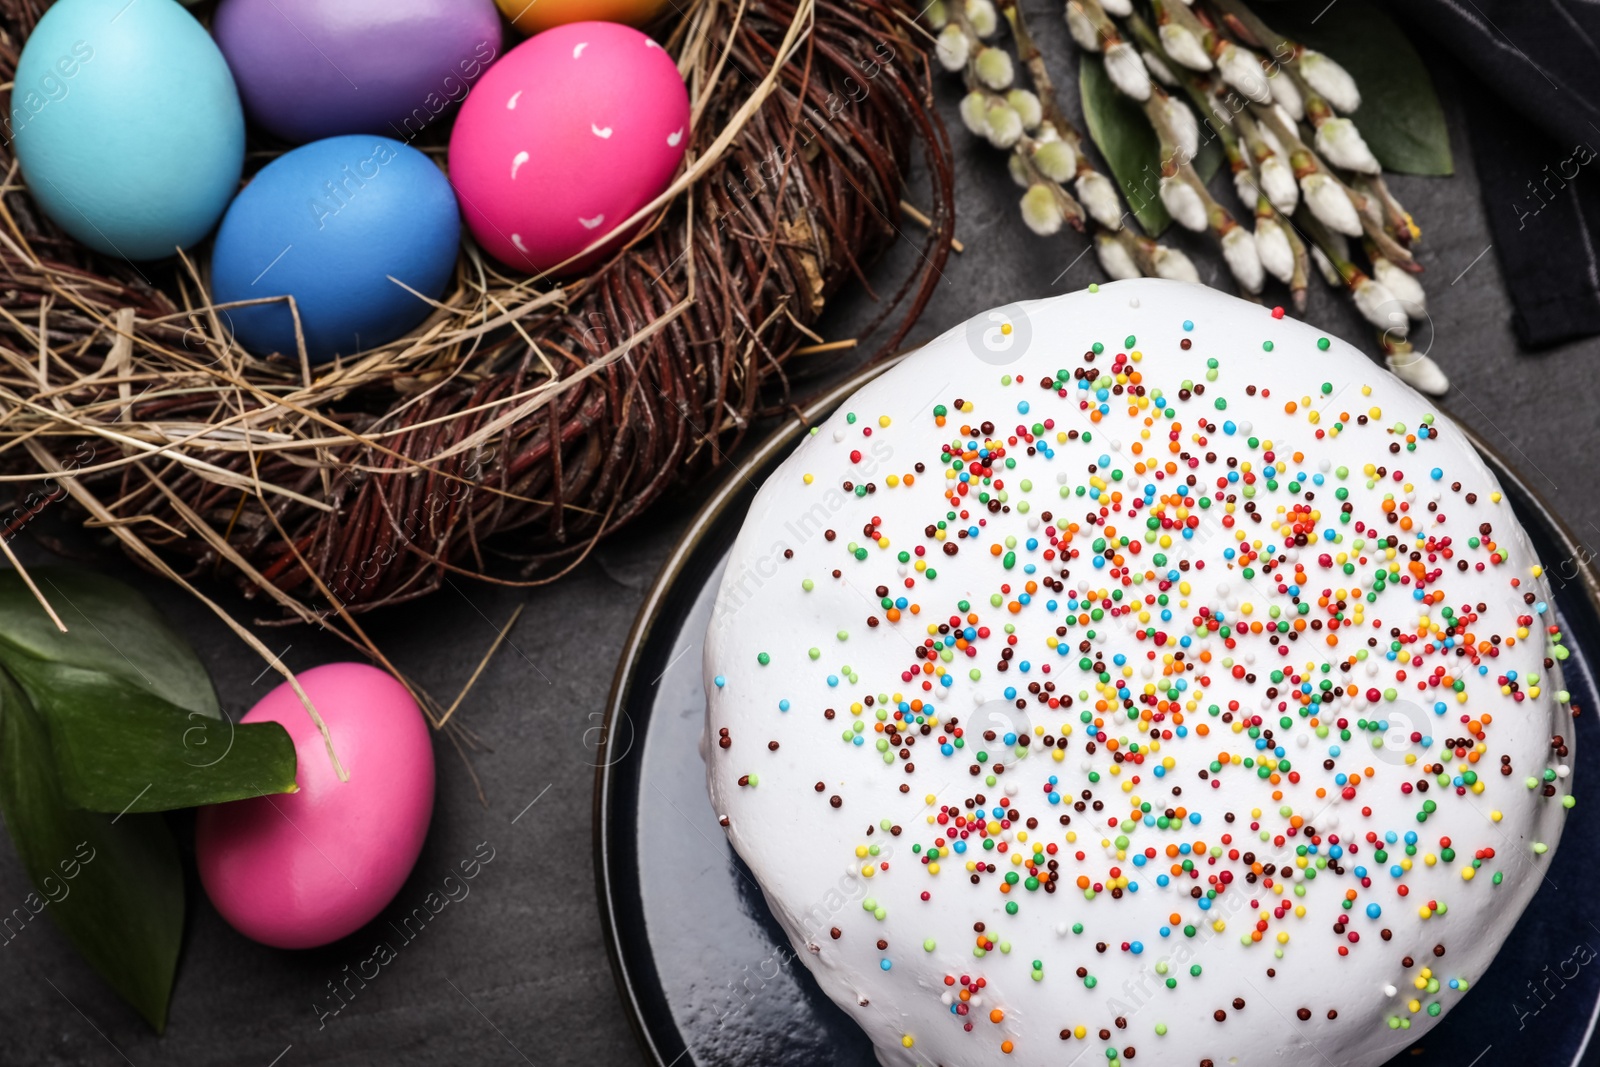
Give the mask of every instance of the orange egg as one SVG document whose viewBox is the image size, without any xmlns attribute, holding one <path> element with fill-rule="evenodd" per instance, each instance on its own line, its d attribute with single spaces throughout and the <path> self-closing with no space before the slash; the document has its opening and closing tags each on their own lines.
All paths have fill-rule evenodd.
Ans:
<svg viewBox="0 0 1600 1067">
<path fill-rule="evenodd" d="M 500 9 L 520 32 L 531 35 L 556 26 L 583 21 L 606 21 L 642 26 L 656 18 L 668 5 L 668 0 L 496 0 Z"/>
</svg>

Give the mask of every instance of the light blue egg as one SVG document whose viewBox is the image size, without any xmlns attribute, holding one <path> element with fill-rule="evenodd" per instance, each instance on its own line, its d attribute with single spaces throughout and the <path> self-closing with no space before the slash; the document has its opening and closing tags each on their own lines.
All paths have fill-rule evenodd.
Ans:
<svg viewBox="0 0 1600 1067">
<path fill-rule="evenodd" d="M 237 188 L 244 156 L 244 117 L 232 75 L 208 32 L 174 0 L 60 0 L 47 10 L 22 50 L 7 119 L 24 180 L 42 210 L 72 236 L 101 253 L 136 260 L 161 258 L 199 242 L 215 225 Z"/>
<path fill-rule="evenodd" d="M 316 141 L 287 153 L 263 168 L 234 200 L 222 222 L 214 244 L 211 275 L 212 299 L 218 304 L 292 295 L 298 310 L 310 360 L 320 362 L 372 348 L 398 338 L 425 318 L 431 306 L 416 293 L 439 299 L 453 274 L 461 224 L 454 194 L 444 173 L 420 151 L 378 135 L 348 135 Z M 236 339 L 253 354 L 298 358 L 293 317 L 287 300 L 223 309 Z"/>
</svg>

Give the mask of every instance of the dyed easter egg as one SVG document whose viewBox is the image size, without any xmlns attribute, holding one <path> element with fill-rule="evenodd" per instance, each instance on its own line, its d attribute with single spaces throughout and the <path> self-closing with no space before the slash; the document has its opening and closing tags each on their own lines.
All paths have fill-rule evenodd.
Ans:
<svg viewBox="0 0 1600 1067">
<path fill-rule="evenodd" d="M 502 23 L 491 0 L 225 0 L 216 11 L 213 26 L 217 42 L 232 68 L 250 118 L 275 135 L 298 143 L 346 133 L 382 133 L 406 142 L 460 99 L 500 52 Z"/>
<path fill-rule="evenodd" d="M 73 237 L 103 254 L 137 260 L 161 258 L 198 242 L 214 227 L 237 187 L 244 156 L 244 118 L 232 75 L 208 32 L 175 0 L 62 0 L 48 8 L 27 40 L 18 63 L 7 122 L 25 183 L 43 211 Z"/>
<path fill-rule="evenodd" d="M 460 237 L 459 214 L 448 180 L 427 156 L 388 137 L 350 134 L 315 142 L 286 153 L 261 170 L 235 199 L 218 230 L 212 257 L 211 290 L 215 304 L 291 295 L 297 304 L 309 358 L 318 362 L 372 348 L 402 335 L 426 317 L 431 306 L 395 280 L 434 300 L 442 295 L 452 275 Z M 287 301 L 224 309 L 234 335 L 250 352 L 263 356 L 275 352 L 297 360 L 294 321 Z"/>
<path fill-rule="evenodd" d="M 220 915 L 248 938 L 280 948 L 309 948 L 348 936 L 373 919 L 395 896 L 417 860 L 430 822 L 435 782 L 430 730 L 410 693 L 389 674 L 364 664 L 333 663 L 299 673 L 298 680 L 326 723 L 349 780 L 341 782 L 329 759 L 321 734 L 287 681 L 271 691 L 243 717 L 242 722 L 274 721 L 283 725 L 296 745 L 298 792 L 248 799 L 199 809 L 196 824 L 196 856 L 203 886 Z"/>
<path fill-rule="evenodd" d="M 472 234 L 491 255 L 512 267 L 532 271 L 548 271 L 613 230 L 668 186 L 684 154 L 690 124 L 687 91 L 673 61 L 652 39 L 634 29 L 610 23 L 580 22 L 551 29 L 513 48 L 486 73 L 457 115 L 449 148 L 449 173 Z M 562 269 L 573 272 L 614 248 L 614 244 Z"/>
<path fill-rule="evenodd" d="M 622 23 L 637 26 L 650 22 L 666 9 L 669 0 L 497 0 L 501 10 L 520 32 L 530 35 L 558 26 L 580 21 L 598 21 Z"/>
</svg>

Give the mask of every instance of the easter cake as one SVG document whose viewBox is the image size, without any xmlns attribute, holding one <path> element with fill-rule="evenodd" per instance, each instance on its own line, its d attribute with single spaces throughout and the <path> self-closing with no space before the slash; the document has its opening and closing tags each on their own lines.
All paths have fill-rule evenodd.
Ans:
<svg viewBox="0 0 1600 1067">
<path fill-rule="evenodd" d="M 808 436 L 758 493 L 728 562 L 705 648 L 707 777 L 715 812 L 819 986 L 866 1030 L 886 1066 L 1108 1063 L 1379 1065 L 1422 1038 L 1483 974 L 1541 883 L 1571 803 L 1572 710 L 1559 671 L 1566 654 L 1538 560 L 1492 474 L 1453 422 L 1353 348 L 1283 315 L 1194 285 L 1142 279 L 1001 309 L 954 329 L 864 386 Z"/>
</svg>

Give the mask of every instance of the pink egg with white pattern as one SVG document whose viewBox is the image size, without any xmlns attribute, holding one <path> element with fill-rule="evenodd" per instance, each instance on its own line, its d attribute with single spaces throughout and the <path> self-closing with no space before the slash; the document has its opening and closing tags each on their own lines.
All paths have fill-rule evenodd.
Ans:
<svg viewBox="0 0 1600 1067">
<path fill-rule="evenodd" d="M 485 73 L 462 104 L 449 145 L 449 172 L 466 222 L 480 245 L 495 258 L 517 270 L 550 271 L 613 231 L 668 186 L 684 155 L 689 131 L 689 102 L 686 88 L 673 60 L 650 37 L 630 27 L 606 22 L 579 22 L 547 30 L 513 48 Z M 621 245 L 616 240 L 561 267 L 562 274 L 581 270 Z"/>
</svg>

